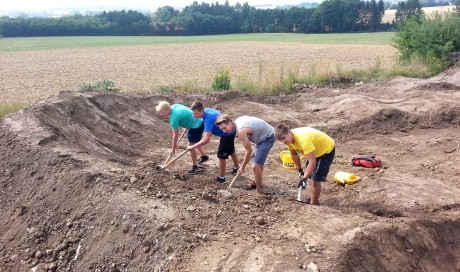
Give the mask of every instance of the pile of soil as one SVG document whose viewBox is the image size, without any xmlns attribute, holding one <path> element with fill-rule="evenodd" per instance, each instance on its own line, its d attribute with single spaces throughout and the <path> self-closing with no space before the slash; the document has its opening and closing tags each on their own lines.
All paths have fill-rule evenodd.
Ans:
<svg viewBox="0 0 460 272">
<path fill-rule="evenodd" d="M 395 78 L 389 81 L 343 89 L 315 88 L 294 95 L 257 97 L 234 91 L 202 95 L 154 95 L 62 92 L 58 95 L 40 101 L 17 113 L 5 117 L 0 124 L 0 212 L 0 271 L 331 271 L 460 271 L 460 68 L 429 79 Z M 296 202 L 296 172 L 282 168 L 279 154 L 286 147 L 277 142 L 267 161 L 264 174 L 264 196 L 240 188 L 253 176 L 250 170 L 236 181 L 233 189 L 214 181 L 217 174 L 216 150 L 218 139 L 213 137 L 206 149 L 211 158 L 196 176 L 188 174 L 191 159 L 185 155 L 168 169 L 158 169 L 168 155 L 171 138 L 170 124 L 155 113 L 155 105 L 161 100 L 189 105 L 196 99 L 231 116 L 251 115 L 259 117 L 274 125 L 283 122 L 293 126 L 313 126 L 330 134 L 336 141 L 336 158 L 323 188 L 319 207 Z M 378 155 L 384 167 L 373 169 L 353 167 L 349 161 L 355 155 Z M 363 178 L 359 183 L 343 187 L 333 182 L 333 176 L 338 170 L 353 173 Z M 245 152 L 237 139 L 236 147 L 240 159 Z M 227 179 L 232 180 L 229 161 Z"/>
</svg>

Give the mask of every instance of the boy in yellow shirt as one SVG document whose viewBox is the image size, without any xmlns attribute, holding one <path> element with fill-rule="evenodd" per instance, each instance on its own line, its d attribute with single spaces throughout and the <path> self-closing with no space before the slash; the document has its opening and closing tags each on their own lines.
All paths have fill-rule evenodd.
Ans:
<svg viewBox="0 0 460 272">
<path fill-rule="evenodd" d="M 319 198 L 321 190 L 321 182 L 325 181 L 335 154 L 335 141 L 325 133 L 314 128 L 306 127 L 291 129 L 287 126 L 283 124 L 279 124 L 275 129 L 275 138 L 287 146 L 290 151 L 291 156 L 298 171 L 299 176 L 301 179 L 298 185 L 304 187 L 308 178 L 311 178 L 310 189 L 310 205 L 319 205 Z M 303 171 L 299 155 L 299 153 L 304 156 L 307 161 L 305 171 Z"/>
</svg>

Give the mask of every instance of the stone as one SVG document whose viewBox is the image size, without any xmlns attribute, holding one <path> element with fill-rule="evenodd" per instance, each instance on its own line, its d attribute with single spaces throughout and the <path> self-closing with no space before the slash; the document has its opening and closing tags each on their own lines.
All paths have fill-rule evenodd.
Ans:
<svg viewBox="0 0 460 272">
<path fill-rule="evenodd" d="M 262 225 L 266 224 L 265 218 L 261 216 L 258 216 L 256 219 L 256 221 L 258 225 Z"/>
</svg>

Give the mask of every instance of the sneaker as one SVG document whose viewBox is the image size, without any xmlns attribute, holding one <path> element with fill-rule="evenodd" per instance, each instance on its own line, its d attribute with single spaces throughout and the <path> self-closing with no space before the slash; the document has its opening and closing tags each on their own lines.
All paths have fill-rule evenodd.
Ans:
<svg viewBox="0 0 460 272">
<path fill-rule="evenodd" d="M 198 158 L 198 163 L 200 163 L 200 164 L 205 162 L 209 160 L 209 157 L 205 155 L 206 156 L 200 156 L 199 160 Z"/>
<path fill-rule="evenodd" d="M 222 177 L 218 177 L 217 176 L 216 181 L 222 184 L 226 182 L 226 181 L 225 177 L 221 178 Z"/>
<path fill-rule="evenodd" d="M 189 172 L 187 173 L 193 174 L 197 173 L 199 170 L 198 166 L 197 165 L 193 165 L 191 169 L 187 171 Z"/>
<path fill-rule="evenodd" d="M 231 174 L 236 175 L 238 173 L 239 167 L 237 168 L 232 168 Z"/>
</svg>

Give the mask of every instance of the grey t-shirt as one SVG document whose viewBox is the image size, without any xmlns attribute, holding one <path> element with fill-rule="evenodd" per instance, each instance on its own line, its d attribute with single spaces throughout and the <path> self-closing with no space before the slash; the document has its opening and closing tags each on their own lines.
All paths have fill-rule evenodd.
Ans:
<svg viewBox="0 0 460 272">
<path fill-rule="evenodd" d="M 243 128 L 249 128 L 253 131 L 252 135 L 249 135 L 249 139 L 252 143 L 259 144 L 268 137 L 274 134 L 274 128 L 269 124 L 265 121 L 259 118 L 250 116 L 242 116 L 233 121 L 236 125 L 236 132 Z"/>
</svg>

